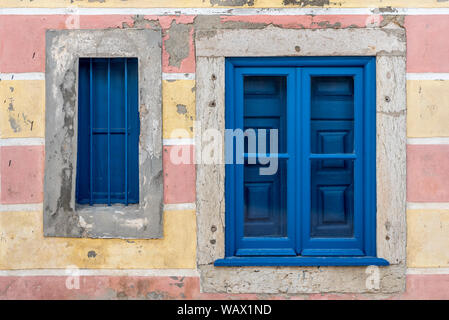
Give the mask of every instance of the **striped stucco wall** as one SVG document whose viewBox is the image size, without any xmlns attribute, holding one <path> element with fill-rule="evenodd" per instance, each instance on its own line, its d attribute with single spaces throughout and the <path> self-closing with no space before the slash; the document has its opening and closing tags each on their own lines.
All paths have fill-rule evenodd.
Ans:
<svg viewBox="0 0 449 320">
<path fill-rule="evenodd" d="M 296 1 L 312 4 L 303 8 L 294 1 L 274 0 L 232 1 L 174 0 L 170 1 L 108 0 L 103 2 L 77 1 L 76 6 L 65 0 L 0 0 L 0 133 L 0 298 L 125 298 L 255 298 L 260 296 L 250 295 L 200 294 L 196 262 L 195 165 L 174 165 L 168 160 L 169 149 L 180 145 L 193 150 L 195 111 L 195 52 L 193 34 L 199 16 L 214 16 L 222 23 L 273 25 L 288 28 L 341 28 L 379 25 L 391 19 L 407 29 L 407 202 L 407 288 L 405 293 L 390 298 L 449 298 L 449 36 L 449 3 L 436 0 L 421 1 L 389 0 L 351 0 L 334 2 L 324 6 L 313 6 L 314 1 Z M 155 240 L 87 239 L 44 238 L 42 232 L 42 217 L 45 111 L 45 30 L 73 28 L 92 29 L 104 28 L 151 27 L 155 21 L 163 28 L 163 84 L 164 202 L 164 238 Z M 185 26 L 187 49 L 181 59 L 174 59 L 168 47 L 173 26 Z M 67 268 L 79 268 L 80 288 L 76 290 L 67 289 Z M 296 298 L 365 298 L 353 295 L 304 295 Z M 172 134 L 177 127 L 184 129 L 190 134 L 182 138 Z M 218 5 L 227 2 L 228 7 Z"/>
</svg>

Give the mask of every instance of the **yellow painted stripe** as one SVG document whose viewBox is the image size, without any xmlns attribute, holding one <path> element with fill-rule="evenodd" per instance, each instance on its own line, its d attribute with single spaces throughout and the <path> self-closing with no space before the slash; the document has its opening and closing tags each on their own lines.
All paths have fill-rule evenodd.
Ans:
<svg viewBox="0 0 449 320">
<path fill-rule="evenodd" d="M 449 210 L 442 210 L 435 209 L 431 210 L 407 210 L 407 266 L 410 268 L 440 268 L 449 267 Z"/>
<path fill-rule="evenodd" d="M 449 137 L 449 80 L 407 80 L 407 133 L 409 138 L 426 137 Z"/>
<path fill-rule="evenodd" d="M 196 265 L 196 220 L 195 211 L 191 210 L 184 211 L 165 211 L 164 216 L 164 238 L 149 240 L 90 239 L 42 237 L 42 211 L 34 212 L 1 212 L 0 217 L 0 270 L 57 268 L 65 268 L 69 266 L 75 266 L 79 268 L 138 269 L 163 268 L 175 268 L 194 269 Z"/>
<path fill-rule="evenodd" d="M 45 126 L 44 122 L 45 96 L 45 80 L 1 80 L 0 85 L 0 138 L 31 138 L 44 137 Z"/>
<path fill-rule="evenodd" d="M 195 80 L 164 80 L 163 83 L 163 139 L 175 139 L 179 138 L 184 139 L 188 139 L 193 137 L 193 123 L 195 119 Z"/>
</svg>

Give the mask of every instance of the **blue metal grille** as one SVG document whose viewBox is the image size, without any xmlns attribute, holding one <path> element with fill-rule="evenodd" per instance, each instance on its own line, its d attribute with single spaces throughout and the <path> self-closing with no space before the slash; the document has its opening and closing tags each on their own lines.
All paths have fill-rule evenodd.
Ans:
<svg viewBox="0 0 449 320">
<path fill-rule="evenodd" d="M 80 204 L 108 204 L 120 203 L 126 205 L 139 202 L 138 152 L 139 126 L 138 101 L 138 67 L 137 58 L 79 58 L 78 121 L 78 140 L 76 194 L 76 201 Z"/>
</svg>

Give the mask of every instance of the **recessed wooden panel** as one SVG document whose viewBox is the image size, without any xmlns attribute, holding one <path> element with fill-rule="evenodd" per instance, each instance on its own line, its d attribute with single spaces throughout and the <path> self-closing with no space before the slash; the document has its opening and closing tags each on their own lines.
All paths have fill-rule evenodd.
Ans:
<svg viewBox="0 0 449 320">
<path fill-rule="evenodd" d="M 354 200 L 354 180 L 353 176 L 354 160 L 337 160 L 342 162 L 343 166 L 329 168 L 325 163 L 332 160 L 313 160 L 311 166 L 311 237 L 339 238 L 352 236 L 353 232 Z"/>
<path fill-rule="evenodd" d="M 319 187 L 321 201 L 319 202 L 320 206 L 321 216 L 321 220 L 323 224 L 341 223 L 345 223 L 346 220 L 345 209 L 347 205 L 345 199 L 345 191 L 347 188 L 347 186 L 330 186 L 326 187 Z"/>
<path fill-rule="evenodd" d="M 286 135 L 285 102 L 286 88 L 285 77 L 273 76 L 245 76 L 244 81 L 244 130 L 253 129 L 256 137 L 252 142 L 257 145 L 248 146 L 252 139 L 245 139 L 245 152 L 254 152 L 264 154 L 281 152 L 285 150 Z M 272 175 L 260 175 L 260 169 L 266 165 L 261 164 L 258 157 L 255 164 L 251 164 L 246 161 L 244 168 L 245 201 L 244 220 L 244 236 L 249 237 L 262 237 L 285 236 L 286 228 L 286 168 L 285 164 L 280 164 L 276 173 Z M 277 130 L 278 138 L 275 142 L 278 144 L 276 151 L 270 140 L 270 130 Z M 260 130 L 265 130 L 265 150 L 259 143 L 263 137 Z"/>
<path fill-rule="evenodd" d="M 245 186 L 246 213 L 245 217 L 247 221 L 250 220 L 262 220 L 270 218 L 273 204 L 272 198 L 273 198 L 271 183 L 246 183 Z"/>
</svg>

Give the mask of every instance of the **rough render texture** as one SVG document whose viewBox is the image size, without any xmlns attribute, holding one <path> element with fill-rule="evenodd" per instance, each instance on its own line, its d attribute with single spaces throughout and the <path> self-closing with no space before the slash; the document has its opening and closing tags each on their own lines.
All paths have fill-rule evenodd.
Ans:
<svg viewBox="0 0 449 320">
<path fill-rule="evenodd" d="M 405 192 L 406 188 L 406 105 L 405 56 L 406 48 L 405 31 L 394 23 L 383 28 L 298 30 L 276 28 L 272 26 L 259 30 L 198 30 L 195 37 L 197 60 L 196 78 L 197 82 L 197 120 L 201 121 L 204 130 L 214 128 L 224 132 L 224 56 L 291 56 L 336 55 L 376 55 L 377 92 L 377 255 L 388 260 L 392 266 L 380 268 L 380 293 L 400 292 L 405 290 L 406 206 Z M 203 165 L 197 165 L 198 251 L 197 259 L 201 277 L 201 290 L 207 292 L 250 293 L 254 292 L 263 293 L 287 292 L 293 293 L 332 292 L 370 292 L 366 285 L 367 274 L 365 267 L 307 267 L 303 268 L 269 267 L 213 267 L 213 261 L 224 257 L 224 216 L 225 212 L 224 193 L 224 165 Z"/>
<path fill-rule="evenodd" d="M 0 276 L 0 299 L 109 299 L 128 300 L 145 299 L 178 299 L 197 300 L 208 299 L 249 300 L 261 299 L 322 300 L 357 299 L 449 299 L 449 293 L 446 289 L 449 285 L 449 275 L 407 275 L 407 290 L 400 294 L 382 294 L 378 293 L 356 294 L 339 293 L 297 294 L 282 293 L 274 294 L 260 294 L 204 293 L 200 292 L 200 279 L 195 276 L 133 276 L 129 275 L 123 276 L 80 276 L 79 281 L 79 288 L 67 289 L 67 282 L 73 286 L 76 282 L 68 276 L 53 276 L 49 277 L 35 276 Z"/>
<path fill-rule="evenodd" d="M 47 31 L 46 46 L 46 151 L 44 194 L 44 235 L 49 236 L 115 238 L 162 238 L 163 183 L 162 168 L 161 46 L 161 30 L 79 30 Z M 139 143 L 139 178 L 140 204 L 135 206 L 105 208 L 99 207 L 75 208 L 75 199 L 77 132 L 77 79 L 78 57 L 125 57 L 137 57 L 139 62 L 139 108 L 141 127 Z"/>
</svg>

